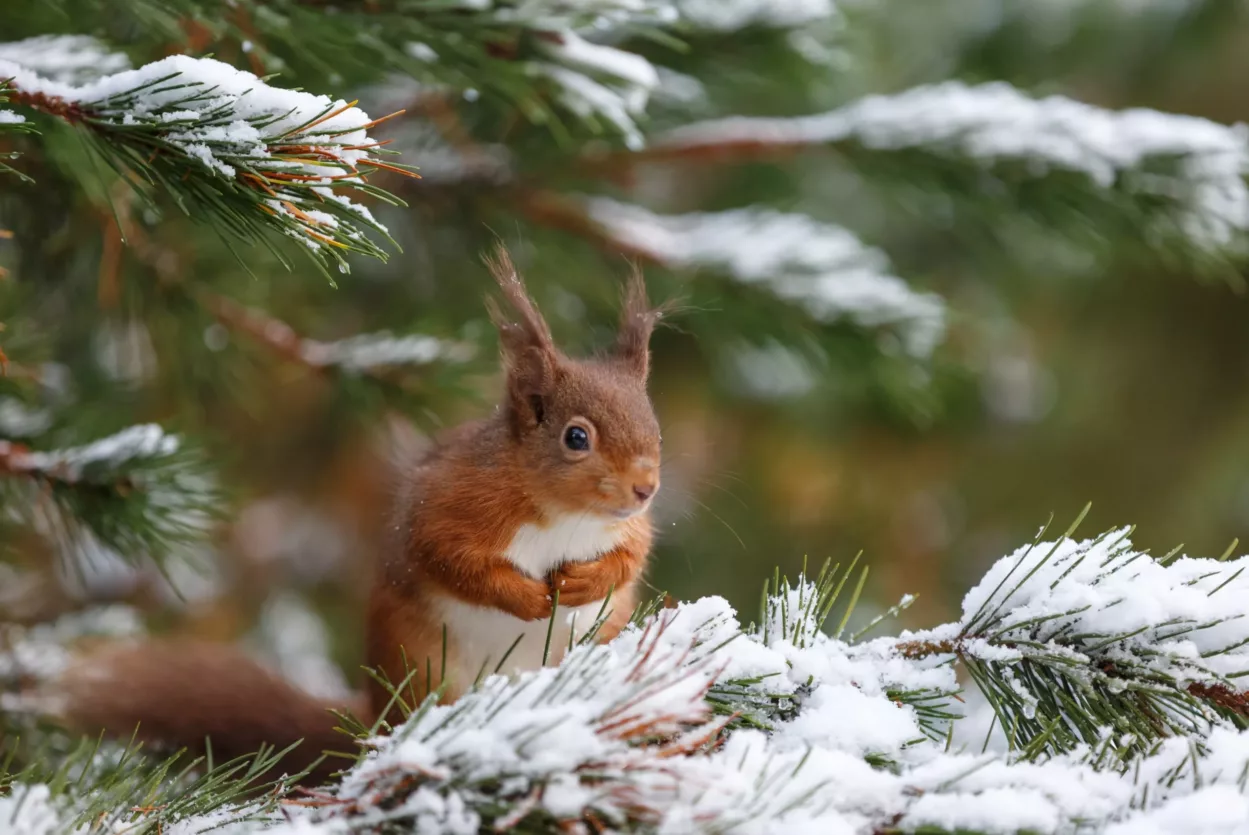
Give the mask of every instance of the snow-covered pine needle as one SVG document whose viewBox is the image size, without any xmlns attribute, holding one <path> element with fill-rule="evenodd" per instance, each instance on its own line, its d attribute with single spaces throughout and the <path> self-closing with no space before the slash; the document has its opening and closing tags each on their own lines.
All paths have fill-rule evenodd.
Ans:
<svg viewBox="0 0 1249 835">
<path fill-rule="evenodd" d="M 7 515 L 20 520 L 50 540 L 73 566 L 102 546 L 130 561 L 164 557 L 173 548 L 201 541 L 220 504 L 214 480 L 196 450 L 186 449 L 178 437 L 166 433 L 156 424 L 134 426 L 81 447 L 34 451 L 12 442 L 0 441 L 0 506 Z"/>
<path fill-rule="evenodd" d="M 401 366 L 423 366 L 439 361 L 460 362 L 472 356 L 471 346 L 420 334 L 396 336 L 387 331 L 360 335 L 332 342 L 319 342 L 304 340 L 303 351 L 306 361 L 313 365 L 338 368 L 349 374 L 380 373 L 383 369 Z"/>
<path fill-rule="evenodd" d="M 814 319 L 827 322 L 848 319 L 865 328 L 898 328 L 907 352 L 916 357 L 928 357 L 944 334 L 945 305 L 938 295 L 915 290 L 891 272 L 888 258 L 882 251 L 866 245 L 848 230 L 804 215 L 752 208 L 705 213 L 661 215 L 644 208 L 603 197 L 586 198 L 586 211 L 613 239 L 635 253 L 644 253 L 657 262 L 680 268 L 706 268 L 720 270 L 742 283 L 764 287 L 784 300 L 800 305 Z"/>
<path fill-rule="evenodd" d="M 597 820 L 628 828 L 655 820 L 658 813 L 645 796 L 649 783 L 668 780 L 669 761 L 713 743 L 724 722 L 714 719 L 704 697 L 716 674 L 710 651 L 684 629 L 669 630 L 677 616 L 667 611 L 616 646 L 576 646 L 560 666 L 524 674 L 516 681 L 493 675 L 452 706 L 436 706 L 430 698 L 392 735 L 371 741 L 372 752 L 347 774 L 340 788 L 329 795 L 303 803 L 316 809 L 312 817 L 329 831 L 350 826 L 352 818 L 379 816 L 390 825 L 414 827 L 416 831 L 477 831 L 556 819 L 566 826 L 587 825 Z"/>
<path fill-rule="evenodd" d="M 857 146 L 871 152 L 919 151 L 969 164 L 980 177 L 985 168 L 1006 177 L 1005 166 L 1015 164 L 1008 176 L 1034 179 L 1062 171 L 1080 176 L 1094 189 L 1123 191 L 1138 198 L 1148 197 L 1172 211 L 1168 219 L 1199 245 L 1215 249 L 1238 243 L 1249 229 L 1249 133 L 1243 125 L 1227 126 L 1202 118 L 1143 109 L 1112 111 L 1059 96 L 1032 98 L 1009 84 L 996 82 L 973 86 L 952 80 L 891 95 L 871 95 L 825 114 L 793 118 L 732 117 L 687 125 L 653 139 L 647 153 L 660 157 L 723 154 L 733 150 L 751 156 L 806 146 Z"/>
<path fill-rule="evenodd" d="M 41 35 L 17 41 L 0 43 L 0 60 L 11 62 L 50 81 L 69 84 L 85 84 L 107 75 L 131 69 L 130 61 L 124 53 L 114 51 L 98 39 L 87 35 Z"/>
<path fill-rule="evenodd" d="M 62 615 L 54 621 L 30 625 L 0 624 L 0 690 L 32 687 L 48 680 L 62 672 L 71 661 L 73 644 L 87 638 L 130 638 L 144 633 L 138 612 L 124 605 L 115 604 L 94 607 Z"/>
<path fill-rule="evenodd" d="M 1087 540 L 1038 541 L 997 562 L 964 600 L 964 616 L 959 623 L 911 636 L 898 647 L 908 657 L 957 654 L 990 701 L 1014 746 L 1034 753 L 1068 751 L 1081 744 L 1096 745 L 1110 728 L 1119 736 L 1118 757 L 1149 746 L 1162 737 L 1200 735 L 1222 720 L 1249 726 L 1249 620 L 1243 602 L 1249 591 L 1249 556 L 1232 561 L 1181 557 L 1167 563 L 1132 548 L 1127 528 Z"/>
<path fill-rule="evenodd" d="M 1131 548 L 1121 530 L 1089 541 L 1038 542 L 1001 560 L 967 597 L 963 620 L 933 630 L 858 644 L 834 639 L 817 627 L 839 588 L 850 590 L 860 573 L 828 568 L 794 585 L 775 577 L 762 606 L 770 627 L 742 630 L 726 601 L 711 597 L 651 614 L 605 645 L 576 646 L 560 665 L 509 678 L 493 675 L 453 705 L 420 704 L 391 735 L 373 739 L 339 783 L 298 794 L 275 793 L 247 803 L 237 781 L 217 769 L 197 787 L 152 775 L 148 767 L 115 768 L 106 757 L 79 783 L 58 778 L 49 762 L 11 782 L 12 792 L 32 790 L 41 814 L 63 829 L 94 819 L 126 823 L 134 832 L 341 835 L 357 831 L 459 833 L 490 831 L 780 835 L 795 832 L 981 833 L 1238 835 L 1249 816 L 1249 731 L 1238 729 L 1235 714 L 1210 707 L 1207 723 L 1144 745 L 1125 743 L 1122 707 L 1100 691 L 1081 691 L 1080 669 L 1095 677 L 1105 658 L 1148 659 L 1117 674 L 1130 688 L 1141 682 L 1181 699 L 1202 698 L 1190 685 L 1227 686 L 1238 679 L 1229 669 L 1245 663 L 1241 618 L 1233 617 L 1244 559 L 1154 561 Z M 957 681 L 946 656 L 953 651 L 981 665 L 975 682 L 992 693 L 1043 686 L 1089 703 L 1069 705 L 1102 724 L 1092 742 L 1008 718 L 1017 752 L 1003 757 L 950 750 L 941 727 L 958 718 L 949 701 Z M 766 730 L 723 716 L 718 695 L 729 682 L 770 711 Z M 1068 669 L 1058 684 L 1032 676 L 1028 666 Z M 125 801 L 140 784 L 159 801 L 138 807 Z M 1099 646 L 1117 635 L 1115 649 Z"/>
<path fill-rule="evenodd" d="M 25 116 L 3 107 L 14 93 L 7 79 L 0 77 L 0 134 L 6 133 L 33 132 L 33 126 Z M 0 175 L 13 174 L 24 180 L 29 182 L 31 179 L 4 161 L 18 158 L 18 153 L 14 151 L 6 153 L 0 153 Z"/>
<path fill-rule="evenodd" d="M 266 232 L 278 232 L 301 242 L 322 266 L 332 262 L 347 272 L 346 253 L 355 252 L 385 259 L 387 254 L 369 236 L 370 232 L 389 239 L 387 231 L 355 197 L 366 196 L 396 204 L 399 200 L 366 180 L 376 170 L 410 174 L 407 168 L 385 160 L 389 152 L 367 132 L 378 123 L 350 103 L 270 86 L 252 74 L 211 59 L 172 56 L 143 67 L 109 75 L 79 87 L 51 81 L 10 60 L 0 58 L 0 78 L 9 78 L 7 95 L 13 105 L 46 114 L 82 129 L 100 155 L 127 181 L 147 189 L 164 188 L 191 216 L 216 223 L 223 231 L 252 241 L 262 241 Z"/>
<path fill-rule="evenodd" d="M 280 356 L 319 372 L 339 372 L 352 377 L 364 376 L 383 381 L 392 379 L 391 374 L 400 370 L 425 367 L 437 362 L 459 363 L 469 360 L 474 354 L 473 345 L 421 334 L 395 335 L 386 331 L 358 335 L 335 341 L 321 341 L 301 336 L 288 324 L 261 310 L 245 307 L 230 299 L 201 292 L 198 296 L 223 326 L 268 348 Z"/>
</svg>

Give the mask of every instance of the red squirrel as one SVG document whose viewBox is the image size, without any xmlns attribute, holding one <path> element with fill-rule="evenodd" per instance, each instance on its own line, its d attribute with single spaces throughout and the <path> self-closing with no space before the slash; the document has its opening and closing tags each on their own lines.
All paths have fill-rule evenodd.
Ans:
<svg viewBox="0 0 1249 835">
<path fill-rule="evenodd" d="M 640 271 L 635 269 L 626 289 L 616 344 L 608 354 L 576 360 L 562 353 L 503 247 L 487 261 L 510 309 L 487 302 L 499 334 L 505 382 L 504 400 L 489 418 L 456 427 L 437 439 L 408 474 L 391 533 L 395 541 L 378 566 L 366 617 L 366 663 L 392 684 L 409 704 L 441 685 L 443 702 L 460 697 L 482 673 L 527 671 L 541 666 L 551 630 L 548 663 L 557 664 L 573 637 L 583 636 L 603 610 L 608 614 L 595 640 L 611 640 L 626 624 L 636 603 L 635 586 L 646 565 L 652 542 L 651 505 L 660 483 L 660 430 L 648 393 L 649 339 L 662 311 L 649 305 Z M 264 742 L 283 748 L 303 738 L 304 742 L 278 766 L 279 772 L 299 770 L 326 751 L 351 747 L 330 709 L 349 710 L 368 723 L 388 709 L 392 724 L 400 715 L 389 688 L 372 681 L 359 705 L 329 705 L 312 698 L 230 649 L 192 642 L 155 641 L 109 648 L 74 665 L 48 687 L 63 720 L 73 727 L 128 738 L 138 724 L 140 740 L 202 750 L 206 736 L 218 761 L 252 753 Z M 310 776 L 323 782 L 342 762 L 330 760 Z"/>
<path fill-rule="evenodd" d="M 525 670 L 541 666 L 550 630 L 549 662 L 558 664 L 573 632 L 579 636 L 591 627 L 611 592 L 610 613 L 599 637 L 612 638 L 627 621 L 635 604 L 634 584 L 650 552 L 652 534 L 649 510 L 659 485 L 660 431 L 646 388 L 649 360 L 648 341 L 658 313 L 648 306 L 644 287 L 636 270 L 626 294 L 617 343 L 611 355 L 589 360 L 570 359 L 555 346 L 549 329 L 504 251 L 489 263 L 512 310 L 508 314 L 492 303 L 489 309 L 500 335 L 507 390 L 503 403 L 491 418 L 455 428 L 418 465 L 397 526 L 400 542 L 383 565 L 373 589 L 368 616 L 367 663 L 397 685 L 411 672 L 409 688 L 418 694 L 442 682 L 446 699 L 454 699 L 483 672 Z M 375 710 L 384 708 L 390 694 L 374 682 L 371 703 Z M 553 627 L 549 630 L 553 603 L 558 607 Z M 446 666 L 443 662 L 443 626 L 446 630 Z"/>
</svg>

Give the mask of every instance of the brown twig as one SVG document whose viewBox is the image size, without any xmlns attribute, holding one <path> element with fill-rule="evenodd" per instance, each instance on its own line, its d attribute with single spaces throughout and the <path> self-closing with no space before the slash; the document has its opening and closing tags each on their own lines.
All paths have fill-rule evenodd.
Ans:
<svg viewBox="0 0 1249 835">
<path fill-rule="evenodd" d="M 6 91 L 6 95 L 11 103 L 26 106 L 43 113 L 57 117 L 72 124 L 80 123 L 86 120 L 87 116 L 84 110 L 76 103 L 67 101 L 62 98 L 41 92 L 32 92 L 24 91 L 9 82 Z"/>
<path fill-rule="evenodd" d="M 1249 692 L 1240 692 L 1221 684 L 1211 684 L 1195 682 L 1187 686 L 1188 692 L 1195 697 L 1206 700 L 1225 709 L 1243 716 L 1249 716 Z"/>
<path fill-rule="evenodd" d="M 616 237 L 603 225 L 594 220 L 579 201 L 546 191 L 520 189 L 513 192 L 511 196 L 514 205 L 531 221 L 537 224 L 574 234 L 613 254 L 622 254 L 653 265 L 664 265 L 664 260 L 654 251 Z"/>
<path fill-rule="evenodd" d="M 903 657 L 911 660 L 915 660 L 936 655 L 945 655 L 950 654 L 961 655 L 964 649 L 962 640 L 951 639 L 942 641 L 903 641 L 894 645 L 894 649 Z"/>
<path fill-rule="evenodd" d="M 291 362 L 319 372 L 325 370 L 325 366 L 311 361 L 306 352 L 306 341 L 288 324 L 265 312 L 252 308 L 248 308 L 229 298 L 200 290 L 194 294 L 203 306 L 225 327 L 271 349 L 274 353 Z"/>
<path fill-rule="evenodd" d="M 0 475 L 27 475 L 32 469 L 29 460 L 29 449 L 23 445 L 7 441 L 0 440 Z"/>
</svg>

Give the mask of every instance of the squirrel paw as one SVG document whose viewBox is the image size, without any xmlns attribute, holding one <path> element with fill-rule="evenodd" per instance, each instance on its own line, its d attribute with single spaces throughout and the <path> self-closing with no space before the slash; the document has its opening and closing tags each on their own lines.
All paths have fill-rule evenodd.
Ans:
<svg viewBox="0 0 1249 835">
<path fill-rule="evenodd" d="M 566 563 L 558 570 L 552 579 L 551 588 L 559 593 L 559 605 L 571 607 L 580 606 L 602 601 L 606 598 L 613 587 L 618 588 L 623 578 L 619 577 L 617 571 L 611 570 L 602 561 Z"/>
<path fill-rule="evenodd" d="M 553 610 L 553 603 L 551 591 L 547 584 L 532 579 L 517 577 L 518 586 L 511 590 L 506 606 L 500 606 L 519 619 L 526 621 L 535 621 L 549 619 Z"/>
</svg>

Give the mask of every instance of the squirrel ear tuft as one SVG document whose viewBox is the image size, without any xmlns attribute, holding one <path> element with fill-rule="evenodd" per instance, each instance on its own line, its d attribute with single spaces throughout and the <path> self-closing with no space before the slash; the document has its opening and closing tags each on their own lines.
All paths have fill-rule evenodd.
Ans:
<svg viewBox="0 0 1249 835">
<path fill-rule="evenodd" d="M 493 255 L 487 255 L 484 260 L 514 312 L 519 318 L 519 322 L 504 313 L 493 301 L 488 304 L 491 317 L 499 331 L 506 349 L 525 347 L 537 347 L 554 352 L 555 348 L 549 327 L 530 296 L 505 247 L 499 242 Z"/>
<path fill-rule="evenodd" d="M 544 399 L 553 391 L 558 355 L 549 327 L 529 295 L 505 247 L 500 242 L 492 256 L 485 256 L 486 263 L 513 311 L 505 312 L 494 299 L 488 298 L 486 303 L 489 314 L 499 333 L 510 410 L 526 429 L 541 423 L 544 417 Z"/>
<path fill-rule="evenodd" d="M 649 372 L 649 340 L 656 324 L 666 311 L 666 307 L 653 307 L 649 304 L 642 270 L 635 261 L 624 292 L 618 336 L 614 354 L 631 373 L 645 381 Z"/>
</svg>

